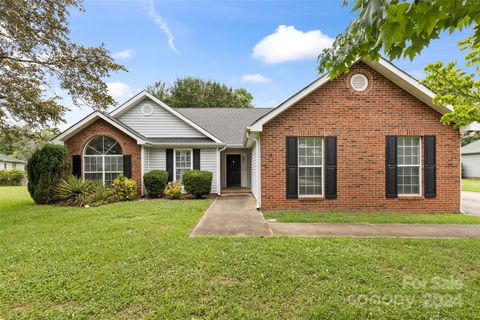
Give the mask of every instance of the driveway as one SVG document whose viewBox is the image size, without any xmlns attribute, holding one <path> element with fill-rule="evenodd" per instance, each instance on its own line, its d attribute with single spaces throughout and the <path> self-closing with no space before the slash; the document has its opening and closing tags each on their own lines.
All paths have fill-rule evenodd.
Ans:
<svg viewBox="0 0 480 320">
<path fill-rule="evenodd" d="M 475 215 L 479 215 L 480 217 L 480 192 L 473 192 L 463 191 L 462 194 L 462 211 L 465 213 Z"/>
<path fill-rule="evenodd" d="M 240 195 L 232 194 L 219 197 L 215 200 L 194 229 L 191 236 L 270 236 L 271 232 L 261 212 L 256 209 L 256 201 L 252 195 Z"/>
</svg>

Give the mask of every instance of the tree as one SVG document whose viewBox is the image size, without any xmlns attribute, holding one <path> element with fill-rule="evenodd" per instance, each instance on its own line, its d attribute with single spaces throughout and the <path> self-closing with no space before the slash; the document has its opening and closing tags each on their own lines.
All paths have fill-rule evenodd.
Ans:
<svg viewBox="0 0 480 320">
<path fill-rule="evenodd" d="M 473 25 L 475 29 L 473 41 L 477 46 L 480 41 L 480 7 L 477 0 L 419 0 L 415 1 L 401 0 L 355 0 L 353 11 L 358 11 L 358 16 L 350 24 L 343 33 L 337 36 L 332 47 L 323 51 L 319 57 L 319 69 L 322 73 L 326 69 L 333 78 L 346 71 L 359 57 L 368 58 L 376 62 L 380 57 L 381 50 L 392 60 L 402 57 L 407 57 L 411 59 L 429 45 L 432 39 L 437 39 L 442 31 L 453 32 Z M 348 4 L 348 0 L 344 0 L 344 4 Z"/>
<path fill-rule="evenodd" d="M 8 130 L 15 122 L 21 122 L 35 128 L 59 124 L 68 108 L 60 104 L 57 91 L 64 90 L 69 94 L 76 106 L 87 105 L 97 109 L 104 109 L 115 102 L 108 94 L 106 85 L 102 79 L 109 76 L 111 72 L 127 69 L 113 61 L 104 45 L 97 47 L 86 47 L 72 42 L 69 37 L 68 10 L 72 8 L 83 11 L 82 0 L 2 0 L 0 4 L 0 131 Z"/>
<path fill-rule="evenodd" d="M 425 68 L 427 74 L 425 79 L 421 82 L 436 93 L 434 102 L 440 105 L 453 107 L 455 111 L 445 114 L 441 119 L 444 124 L 454 124 L 455 129 L 475 121 L 480 121 L 480 80 L 475 80 L 475 74 L 469 74 L 456 66 L 456 62 L 450 62 L 446 64 L 442 62 L 437 62 L 429 65 Z M 476 70 L 479 71 L 478 61 L 480 54 L 473 37 L 468 37 L 467 39 L 459 42 L 460 49 L 469 51 L 465 58 L 467 62 L 466 64 L 471 66 L 477 64 Z"/>
<path fill-rule="evenodd" d="M 14 126 L 5 131 L 0 132 L 0 153 L 6 154 L 13 157 L 25 160 L 28 160 L 35 150 L 41 148 L 49 142 L 54 137 L 59 133 L 59 129 L 44 129 L 37 131 L 32 130 L 30 127 L 25 125 L 26 126 Z"/>
<path fill-rule="evenodd" d="M 177 79 L 172 85 L 168 86 L 163 81 L 157 81 L 146 89 L 148 91 L 172 107 L 182 108 L 183 107 L 201 107 L 206 108 L 215 107 L 238 108 L 253 108 L 252 103 L 253 97 L 246 89 L 242 88 L 234 89 L 216 81 L 207 81 L 199 78 L 189 77 Z"/>
</svg>

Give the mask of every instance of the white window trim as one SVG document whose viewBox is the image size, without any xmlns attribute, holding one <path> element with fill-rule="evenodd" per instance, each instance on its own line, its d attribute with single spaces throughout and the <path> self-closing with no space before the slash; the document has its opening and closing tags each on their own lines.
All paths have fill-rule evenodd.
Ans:
<svg viewBox="0 0 480 320">
<path fill-rule="evenodd" d="M 324 188 L 325 184 L 324 182 L 325 176 L 324 172 L 325 168 L 324 163 L 325 159 L 324 142 L 324 137 L 322 136 L 300 136 L 298 137 L 297 138 L 297 172 L 297 193 L 299 198 L 324 198 Z M 322 162 L 320 167 L 321 169 L 321 190 L 322 190 L 321 194 L 317 195 L 300 195 L 300 186 L 299 184 L 300 178 L 299 174 L 300 172 L 299 168 L 302 167 L 303 168 L 312 167 L 316 168 L 320 166 L 304 166 L 306 165 L 301 166 L 299 163 L 298 140 L 300 138 L 320 138 L 321 142 L 322 150 Z"/>
<path fill-rule="evenodd" d="M 190 150 L 190 170 L 193 170 L 193 148 L 177 148 L 173 150 L 174 155 L 173 160 L 173 171 L 174 177 L 173 181 L 177 181 L 176 172 L 176 151 L 186 150 Z"/>
<path fill-rule="evenodd" d="M 398 136 L 398 138 L 402 138 L 406 137 L 417 138 L 419 139 L 419 164 L 417 165 L 403 165 L 397 164 L 397 167 L 418 167 L 419 169 L 419 193 L 403 194 L 398 193 L 398 197 L 419 197 L 423 196 L 422 187 L 422 137 L 420 136 Z M 397 181 L 397 190 L 398 188 L 398 179 Z M 397 149 L 398 149 L 398 145 L 397 144 Z"/>
<path fill-rule="evenodd" d="M 123 174 L 123 170 L 119 171 L 106 171 L 105 168 L 105 157 L 122 157 L 123 159 L 124 154 L 118 155 L 107 155 L 103 154 L 93 155 L 87 155 L 86 152 L 87 148 L 89 144 L 95 137 L 91 139 L 85 144 L 82 154 L 82 164 L 81 162 L 82 170 L 82 178 L 85 179 L 85 174 L 88 173 L 101 173 L 102 175 L 102 184 L 105 185 L 105 177 L 106 173 L 118 173 Z M 86 172 L 85 159 L 87 157 L 102 157 L 102 171 L 90 171 Z M 119 142 L 114 139 L 117 144 Z M 110 150 L 113 146 L 109 149 Z M 123 153 L 123 148 L 122 151 Z"/>
</svg>

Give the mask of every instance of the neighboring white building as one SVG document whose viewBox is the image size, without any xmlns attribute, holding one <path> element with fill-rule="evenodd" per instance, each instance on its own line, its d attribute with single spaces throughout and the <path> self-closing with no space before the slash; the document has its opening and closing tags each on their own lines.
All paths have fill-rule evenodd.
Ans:
<svg viewBox="0 0 480 320">
<path fill-rule="evenodd" d="M 480 178 L 480 139 L 462 147 L 461 150 L 461 159 L 464 169 L 464 176 L 468 178 Z"/>
<path fill-rule="evenodd" d="M 25 170 L 26 161 L 18 159 L 2 154 L 0 154 L 0 170 L 9 170 L 14 169 L 21 170 Z"/>
</svg>

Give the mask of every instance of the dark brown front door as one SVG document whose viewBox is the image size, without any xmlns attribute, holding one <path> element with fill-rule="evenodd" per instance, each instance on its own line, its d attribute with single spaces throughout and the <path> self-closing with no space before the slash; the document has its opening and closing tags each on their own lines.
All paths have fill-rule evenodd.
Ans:
<svg viewBox="0 0 480 320">
<path fill-rule="evenodd" d="M 241 155 L 237 154 L 227 154 L 226 157 L 226 163 L 227 183 L 227 187 L 240 187 L 241 185 Z"/>
</svg>

